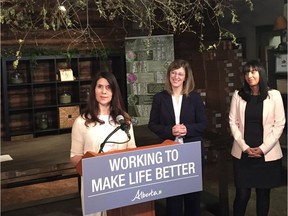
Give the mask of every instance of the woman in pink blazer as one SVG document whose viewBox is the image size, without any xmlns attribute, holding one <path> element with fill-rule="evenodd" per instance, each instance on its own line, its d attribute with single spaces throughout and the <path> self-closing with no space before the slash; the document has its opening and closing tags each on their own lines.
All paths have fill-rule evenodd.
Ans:
<svg viewBox="0 0 288 216">
<path fill-rule="evenodd" d="M 229 123 L 234 140 L 231 153 L 233 157 L 234 179 L 236 190 L 236 194 L 233 207 L 233 216 L 244 216 L 251 192 L 251 188 L 255 188 L 256 192 L 256 208 L 257 216 L 267 216 L 269 211 L 270 195 L 270 189 L 279 186 L 281 182 L 282 151 L 280 146 L 279 139 L 283 131 L 285 124 L 285 113 L 282 98 L 279 91 L 271 89 L 267 86 L 266 75 L 264 67 L 257 61 L 250 61 L 243 66 L 244 84 L 240 90 L 236 90 L 232 98 L 229 116 Z"/>
</svg>

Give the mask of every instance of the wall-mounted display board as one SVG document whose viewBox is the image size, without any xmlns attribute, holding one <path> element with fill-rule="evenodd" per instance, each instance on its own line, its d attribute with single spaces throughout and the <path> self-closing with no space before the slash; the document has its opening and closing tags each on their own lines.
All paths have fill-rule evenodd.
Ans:
<svg viewBox="0 0 288 216">
<path fill-rule="evenodd" d="M 154 94 L 164 89 L 164 85 L 167 69 L 169 65 L 174 59 L 174 40 L 173 35 L 157 35 L 159 36 L 143 37 L 129 37 L 125 39 L 125 53 L 126 60 L 127 90 L 128 112 L 133 118 L 133 123 L 136 125 L 144 125 L 148 123 L 152 101 Z"/>
</svg>

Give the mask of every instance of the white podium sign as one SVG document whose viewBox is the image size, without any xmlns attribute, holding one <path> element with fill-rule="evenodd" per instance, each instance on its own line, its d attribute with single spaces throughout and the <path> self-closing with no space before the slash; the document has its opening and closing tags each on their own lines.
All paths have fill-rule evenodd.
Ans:
<svg viewBox="0 0 288 216">
<path fill-rule="evenodd" d="M 162 146 L 153 145 L 153 147 L 142 149 L 141 148 L 130 151 L 104 155 L 98 155 L 94 157 L 83 159 L 82 164 L 84 187 L 84 204 L 85 214 L 97 212 L 154 200 L 168 197 L 202 190 L 202 173 L 201 150 L 201 142 L 191 142 L 189 143 L 168 145 Z"/>
</svg>

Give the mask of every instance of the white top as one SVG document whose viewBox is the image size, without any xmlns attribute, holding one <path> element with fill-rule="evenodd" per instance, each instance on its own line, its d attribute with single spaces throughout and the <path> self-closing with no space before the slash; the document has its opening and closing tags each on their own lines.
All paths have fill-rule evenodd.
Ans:
<svg viewBox="0 0 288 216">
<path fill-rule="evenodd" d="M 106 138 L 119 124 L 115 124 L 112 119 L 108 121 L 109 115 L 101 115 L 98 117 L 106 123 L 100 125 L 98 122 L 95 126 L 94 123 L 90 124 L 88 128 L 85 125 L 85 120 L 79 115 L 75 120 L 72 128 L 71 139 L 71 148 L 70 157 L 77 155 L 84 155 L 88 151 L 92 151 L 98 153 L 100 148 L 101 144 Z M 132 123 L 129 130 L 131 137 L 130 141 L 125 143 L 121 144 L 106 143 L 103 150 L 106 152 L 113 148 L 118 150 L 119 149 L 134 148 L 136 147 L 133 129 Z M 124 142 L 128 140 L 126 133 L 120 129 L 112 135 L 107 141 L 120 142 Z"/>
<path fill-rule="evenodd" d="M 175 115 L 175 122 L 176 124 L 180 124 L 180 118 L 181 108 L 183 95 L 181 95 L 180 94 L 179 99 L 178 103 L 175 96 L 172 96 L 173 107 Z M 183 143 L 183 138 L 181 137 L 176 137 L 175 140 L 176 142 Z"/>
</svg>

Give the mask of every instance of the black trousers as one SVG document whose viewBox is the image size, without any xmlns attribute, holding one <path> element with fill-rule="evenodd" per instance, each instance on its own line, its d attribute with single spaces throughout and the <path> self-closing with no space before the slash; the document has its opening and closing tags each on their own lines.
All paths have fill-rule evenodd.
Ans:
<svg viewBox="0 0 288 216">
<path fill-rule="evenodd" d="M 245 216 L 246 208 L 251 195 L 251 188 L 236 188 L 236 194 L 233 206 L 233 216 Z M 267 216 L 269 211 L 270 201 L 270 189 L 260 189 L 256 188 L 256 215 L 259 216 Z"/>
<path fill-rule="evenodd" d="M 166 211 L 167 209 L 166 215 L 169 216 L 200 216 L 201 214 L 201 192 L 193 192 L 195 193 L 191 193 L 170 197 L 166 198 L 166 206 L 167 204 Z"/>
</svg>

